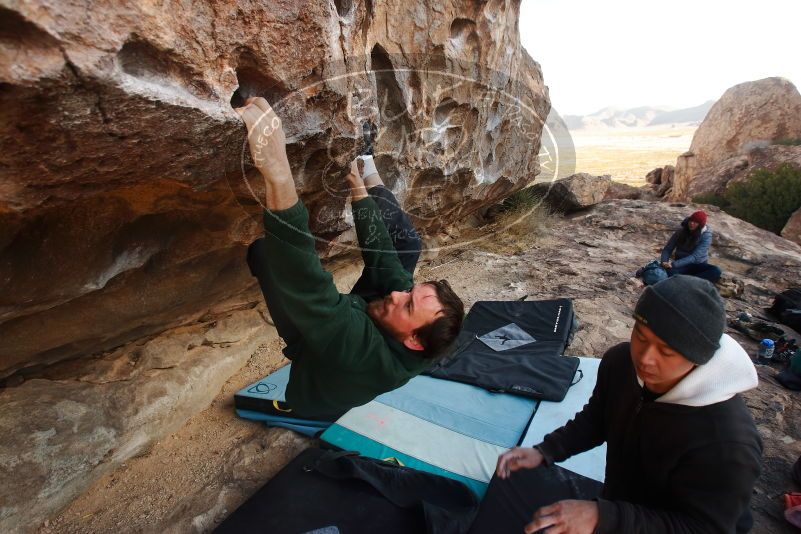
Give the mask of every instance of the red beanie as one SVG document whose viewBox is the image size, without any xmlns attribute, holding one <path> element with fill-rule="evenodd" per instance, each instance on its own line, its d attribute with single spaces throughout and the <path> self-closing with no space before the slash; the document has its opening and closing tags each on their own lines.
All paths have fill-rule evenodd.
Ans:
<svg viewBox="0 0 801 534">
<path fill-rule="evenodd" d="M 691 214 L 689 218 L 690 221 L 694 221 L 698 223 L 702 227 L 706 225 L 707 221 L 707 215 L 703 210 L 699 210 Z"/>
</svg>

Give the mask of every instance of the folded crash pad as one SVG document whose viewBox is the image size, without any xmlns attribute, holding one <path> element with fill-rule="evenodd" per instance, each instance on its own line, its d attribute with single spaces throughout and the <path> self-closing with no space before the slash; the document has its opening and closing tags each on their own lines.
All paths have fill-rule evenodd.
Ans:
<svg viewBox="0 0 801 534">
<path fill-rule="evenodd" d="M 572 303 L 568 298 L 543 301 L 485 301 L 474 304 L 465 320 L 463 328 L 451 352 L 435 364 L 427 373 L 433 377 L 462 382 L 482 387 L 494 392 L 505 392 L 553 401 L 561 401 L 574 380 L 575 372 L 579 362 L 576 358 L 561 356 L 572 337 L 575 325 Z"/>
</svg>

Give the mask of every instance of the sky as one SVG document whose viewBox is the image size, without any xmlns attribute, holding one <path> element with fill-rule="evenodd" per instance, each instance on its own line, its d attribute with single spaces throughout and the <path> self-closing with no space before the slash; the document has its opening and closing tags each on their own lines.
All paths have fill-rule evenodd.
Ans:
<svg viewBox="0 0 801 534">
<path fill-rule="evenodd" d="M 708 100 L 717 100 L 731 85 L 772 76 L 782 76 L 801 88 L 801 55 L 798 42 L 801 0 L 703 0 L 659 2 L 651 0 L 522 0 L 520 19 L 521 43 L 541 66 L 554 109 L 561 115 L 586 115 L 608 106 L 627 108 L 642 106 L 662 106 L 675 109 L 699 105 Z"/>
</svg>

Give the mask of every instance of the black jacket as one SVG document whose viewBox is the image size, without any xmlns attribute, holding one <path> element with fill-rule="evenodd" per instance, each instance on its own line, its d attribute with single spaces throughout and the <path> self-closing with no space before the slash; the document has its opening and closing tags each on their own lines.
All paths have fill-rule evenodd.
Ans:
<svg viewBox="0 0 801 534">
<path fill-rule="evenodd" d="M 688 377 L 696 374 L 683 390 L 691 396 L 676 400 L 675 388 L 655 401 L 645 400 L 629 353 L 629 343 L 623 343 L 607 351 L 600 365 L 596 387 L 587 405 L 565 426 L 546 436 L 539 446 L 547 463 L 559 461 L 607 442 L 606 476 L 599 511 L 598 533 L 721 533 L 746 532 L 753 526 L 749 506 L 753 486 L 759 474 L 762 444 L 748 409 L 735 390 L 751 389 L 756 383 L 756 374 L 745 376 L 753 366 L 744 351 L 737 345 L 742 354 L 730 355 L 736 366 L 717 353 L 710 362 L 718 363 L 699 373 L 705 366 L 696 368 Z M 727 400 L 698 406 L 716 396 Z M 739 375 L 728 380 L 722 369 Z M 665 400 L 671 397 L 684 405 Z"/>
</svg>

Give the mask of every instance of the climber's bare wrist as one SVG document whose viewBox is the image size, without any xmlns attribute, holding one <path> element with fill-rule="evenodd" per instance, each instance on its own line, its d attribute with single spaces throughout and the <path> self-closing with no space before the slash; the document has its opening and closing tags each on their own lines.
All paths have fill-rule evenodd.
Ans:
<svg viewBox="0 0 801 534">
<path fill-rule="evenodd" d="M 363 183 L 362 184 L 351 186 L 350 190 L 351 194 L 351 201 L 353 202 L 369 197 L 367 190 Z"/>
<path fill-rule="evenodd" d="M 352 189 L 364 186 L 364 181 L 358 176 L 351 173 L 346 174 L 346 181 L 351 190 Z"/>
<path fill-rule="evenodd" d="M 259 169 L 266 182 L 270 184 L 277 185 L 285 183 L 293 183 L 293 177 L 287 161 L 287 163 L 283 165 L 276 165 L 268 167 L 261 167 Z"/>
</svg>

